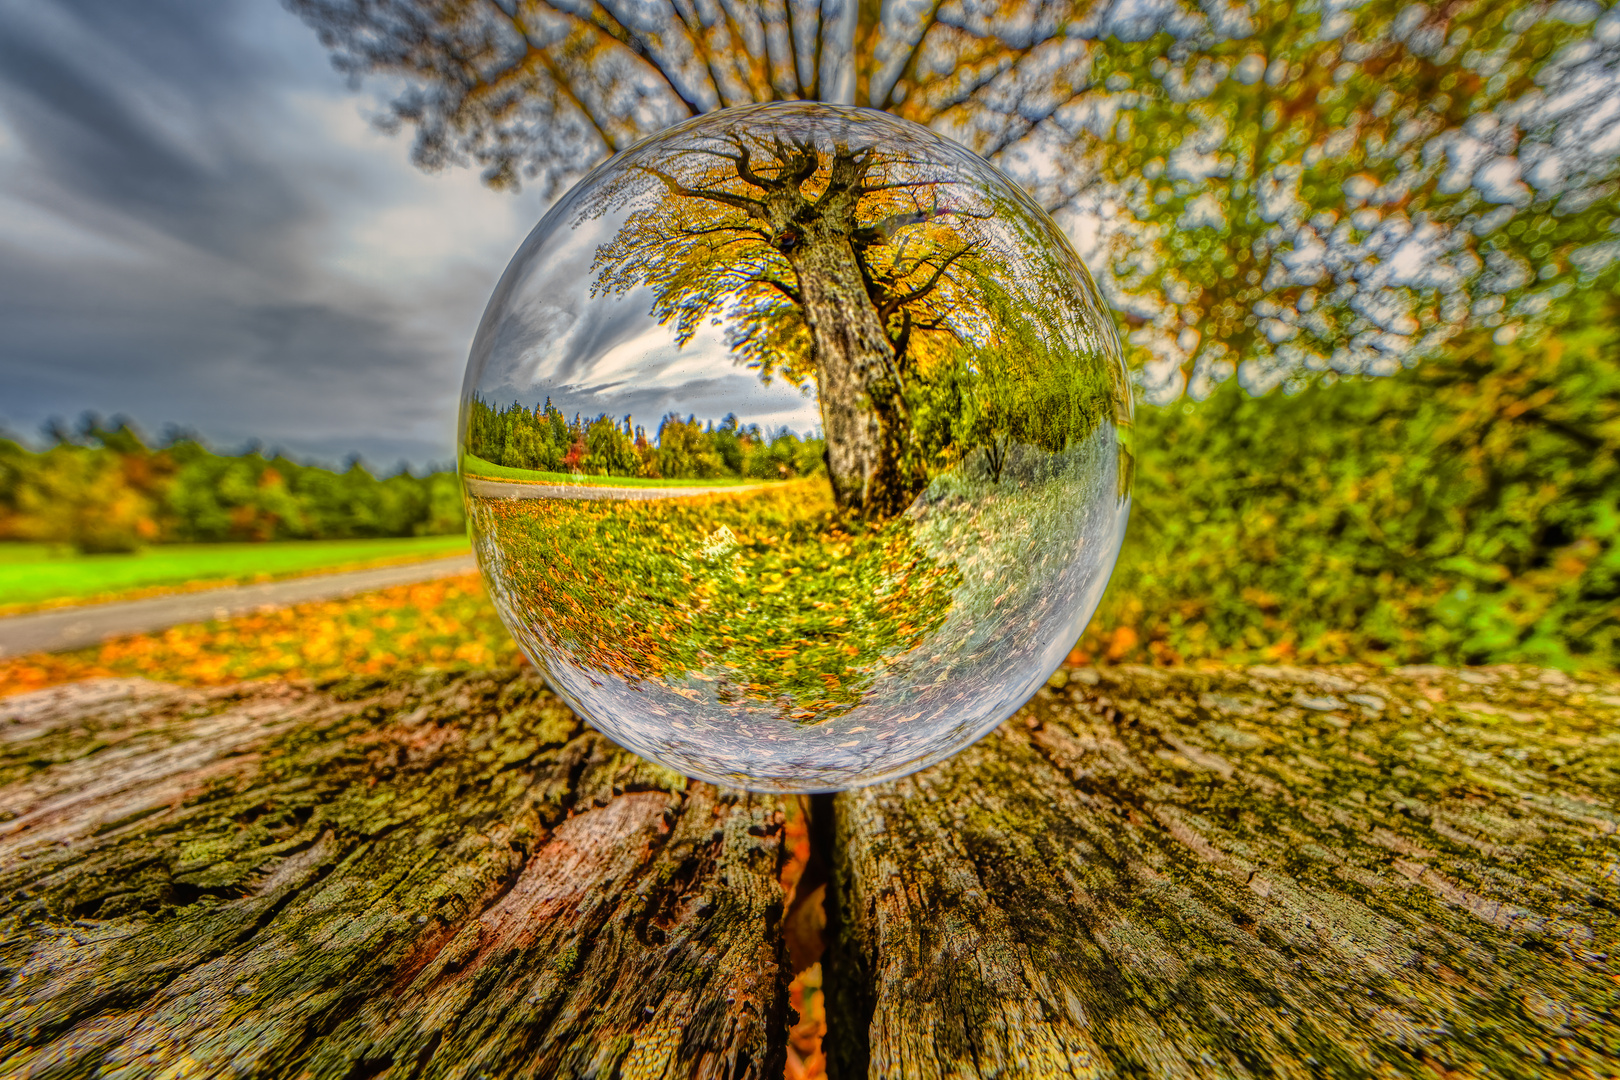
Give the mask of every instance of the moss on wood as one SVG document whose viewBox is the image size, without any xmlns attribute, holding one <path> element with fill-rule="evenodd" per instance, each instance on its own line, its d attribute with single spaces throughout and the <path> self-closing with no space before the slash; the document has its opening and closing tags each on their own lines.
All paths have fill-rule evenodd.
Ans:
<svg viewBox="0 0 1620 1080">
<path fill-rule="evenodd" d="M 781 803 L 689 782 L 625 753 L 582 725 L 535 679 L 504 674 L 306 688 L 258 683 L 213 693 L 110 680 L 55 689 L 0 704 L 0 1075 L 38 1077 L 215 1075 L 329 1077 L 760 1077 L 781 1075 L 786 1003 L 780 936 Z"/>
<path fill-rule="evenodd" d="M 1025 710 L 962 756 L 911 778 L 836 798 L 835 916 L 842 927 L 828 966 L 835 1077 L 1609 1076 L 1620 1072 L 1620 688 L 1533 669 L 1359 671 L 1255 668 L 1208 674 L 1132 669 L 1062 673 Z"/>
<path fill-rule="evenodd" d="M 1530 669 L 1365 671 L 1268 668 L 1200 673 L 1127 669 L 1063 672 L 1024 711 L 959 758 L 911 778 L 817 802 L 816 831 L 833 854 L 833 947 L 824 961 L 836 1075 L 897 1077 L 1156 1076 L 1611 1076 L 1620 1071 L 1620 687 Z M 95 681 L 0 702 L 0 1077 L 775 1077 L 782 1069 L 787 1016 L 781 936 L 781 802 L 692 784 L 626 754 L 583 726 L 531 677 L 502 673 L 309 687 L 263 684 L 200 692 L 135 681 Z"/>
</svg>

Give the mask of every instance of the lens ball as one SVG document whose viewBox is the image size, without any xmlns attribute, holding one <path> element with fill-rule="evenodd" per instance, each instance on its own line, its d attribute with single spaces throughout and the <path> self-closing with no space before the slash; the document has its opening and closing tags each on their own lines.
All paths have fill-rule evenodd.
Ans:
<svg viewBox="0 0 1620 1080">
<path fill-rule="evenodd" d="M 816 792 L 865 784 L 915 771 L 971 744 L 1020 706 L 1063 660 L 1097 605 L 1118 553 L 1129 509 L 1131 398 L 1115 330 L 1089 275 L 1060 229 L 1015 183 L 966 148 L 888 113 L 811 103 L 784 103 L 720 110 L 663 131 L 600 165 L 553 206 L 519 250 L 492 296 L 473 345 L 462 398 L 458 454 L 476 553 L 490 594 L 517 642 L 554 689 L 596 728 L 630 750 L 692 777 L 755 790 Z"/>
</svg>

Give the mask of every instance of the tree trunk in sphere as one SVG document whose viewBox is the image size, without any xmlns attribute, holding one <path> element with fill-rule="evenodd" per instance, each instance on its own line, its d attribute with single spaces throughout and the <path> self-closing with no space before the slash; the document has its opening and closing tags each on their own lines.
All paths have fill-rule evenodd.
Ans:
<svg viewBox="0 0 1620 1080">
<path fill-rule="evenodd" d="M 860 190 L 873 154 L 870 148 L 855 151 L 839 145 L 828 160 L 827 190 L 812 202 L 795 186 L 782 187 L 766 197 L 767 215 L 797 279 L 801 307 L 811 339 L 830 480 L 839 506 L 861 513 L 884 515 L 903 509 L 910 499 L 898 471 L 899 447 L 905 436 L 899 410 L 895 353 L 870 294 L 853 240 L 858 224 Z"/>
<path fill-rule="evenodd" d="M 431 676 L 321 691 L 264 683 L 207 693 L 124 679 L 81 684 L 0 702 L 0 1076 L 509 1077 L 781 1077 L 787 1012 L 780 928 L 781 802 L 719 790 L 644 763 L 583 726 L 535 678 Z"/>
<path fill-rule="evenodd" d="M 794 261 L 814 350 L 818 393 L 830 478 L 838 505 L 857 511 L 881 513 L 890 511 L 899 494 L 892 427 L 896 421 L 890 399 L 897 393 L 890 373 L 893 353 L 860 280 L 858 265 L 848 239 L 829 238 L 810 244 L 795 255 Z"/>
<path fill-rule="evenodd" d="M 1616 1076 L 1620 1071 L 1620 690 L 1534 669 L 1312 670 L 1261 668 L 1200 673 L 1139 669 L 1061 672 L 1031 705 L 969 751 L 924 773 L 832 799 L 834 870 L 830 917 L 837 933 L 825 962 L 833 1078 L 870 1077 Z"/>
</svg>

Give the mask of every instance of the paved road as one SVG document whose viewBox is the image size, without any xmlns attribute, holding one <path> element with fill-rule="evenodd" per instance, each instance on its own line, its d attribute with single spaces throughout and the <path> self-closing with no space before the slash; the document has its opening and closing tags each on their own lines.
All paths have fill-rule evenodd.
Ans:
<svg viewBox="0 0 1620 1080">
<path fill-rule="evenodd" d="M 422 562 L 295 578 L 279 581 L 128 601 L 51 610 L 0 619 L 0 658 L 40 651 L 55 652 L 87 647 L 116 636 L 156 631 L 176 625 L 245 615 L 266 607 L 279 607 L 311 601 L 339 598 L 398 585 L 415 583 L 476 571 L 476 562 L 471 554 Z"/>
<path fill-rule="evenodd" d="M 676 487 L 639 487 L 577 484 L 560 485 L 490 480 L 465 476 L 464 483 L 470 493 L 487 498 L 607 500 L 647 500 L 724 494 L 756 490 L 770 485 L 766 483 Z"/>
</svg>

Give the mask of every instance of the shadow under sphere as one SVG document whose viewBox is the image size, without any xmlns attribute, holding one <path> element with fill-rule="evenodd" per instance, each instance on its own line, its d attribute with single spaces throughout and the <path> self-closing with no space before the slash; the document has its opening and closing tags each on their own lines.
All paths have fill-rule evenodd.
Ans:
<svg viewBox="0 0 1620 1080">
<path fill-rule="evenodd" d="M 754 790 L 813 791 L 867 784 L 924 767 L 970 744 L 1016 709 L 1058 665 L 1096 607 L 1118 553 L 1129 507 L 1131 403 L 1118 340 L 1091 278 L 1060 230 L 1016 185 L 976 155 L 926 129 L 875 111 L 789 102 L 715 112 L 666 130 L 599 166 L 547 213 L 512 261 L 482 318 L 464 385 L 458 449 L 475 546 L 491 595 L 521 647 L 574 709 L 623 746 L 688 775 Z"/>
</svg>

